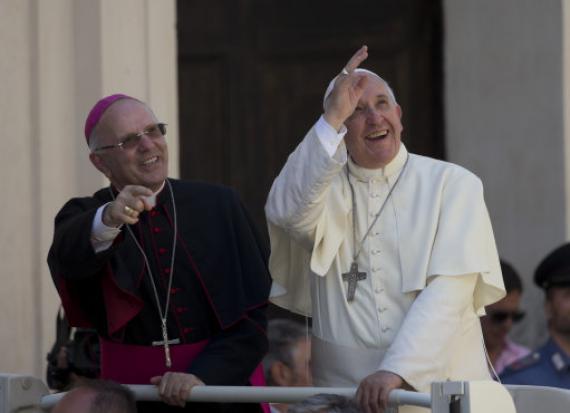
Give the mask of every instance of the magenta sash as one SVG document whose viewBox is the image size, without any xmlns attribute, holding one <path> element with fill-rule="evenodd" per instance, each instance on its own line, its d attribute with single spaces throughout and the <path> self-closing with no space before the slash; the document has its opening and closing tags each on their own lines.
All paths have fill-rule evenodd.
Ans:
<svg viewBox="0 0 570 413">
<path fill-rule="evenodd" d="M 168 371 L 185 372 L 190 364 L 207 345 L 208 340 L 204 340 L 190 344 L 181 344 L 170 346 L 170 350 L 172 362 L 172 367 L 168 368 L 165 365 L 164 346 L 152 346 L 130 345 L 113 342 L 100 338 L 101 366 L 101 378 L 124 384 L 150 384 L 150 378 L 162 375 Z M 262 365 L 259 364 L 250 377 L 249 382 L 252 386 L 266 386 Z M 262 402 L 261 407 L 265 413 L 269 413 L 269 405 Z"/>
</svg>

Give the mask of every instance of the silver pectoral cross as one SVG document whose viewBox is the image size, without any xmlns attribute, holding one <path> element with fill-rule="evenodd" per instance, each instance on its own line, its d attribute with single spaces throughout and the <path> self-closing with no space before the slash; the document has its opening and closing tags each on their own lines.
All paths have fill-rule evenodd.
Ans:
<svg viewBox="0 0 570 413">
<path fill-rule="evenodd" d="M 348 282 L 347 297 L 347 301 L 350 302 L 354 300 L 355 293 L 358 281 L 364 280 L 367 278 L 367 274 L 364 272 L 359 272 L 357 263 L 353 262 L 350 269 L 347 273 L 343 273 L 342 276 L 343 280 Z"/>
<path fill-rule="evenodd" d="M 170 352 L 170 344 L 178 344 L 181 342 L 178 338 L 176 339 L 168 340 L 168 335 L 165 321 L 162 324 L 162 331 L 163 341 L 153 341 L 151 344 L 154 346 L 164 345 L 165 361 L 166 367 L 169 368 L 172 366 L 172 362 Z"/>
</svg>

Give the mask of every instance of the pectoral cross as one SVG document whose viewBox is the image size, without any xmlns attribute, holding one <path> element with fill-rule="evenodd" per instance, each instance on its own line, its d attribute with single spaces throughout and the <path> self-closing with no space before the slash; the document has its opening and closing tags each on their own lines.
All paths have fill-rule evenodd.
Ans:
<svg viewBox="0 0 570 413">
<path fill-rule="evenodd" d="M 348 282 L 347 297 L 347 301 L 350 302 L 354 300 L 355 292 L 357 286 L 357 282 L 363 280 L 367 279 L 367 274 L 364 272 L 359 272 L 357 263 L 353 262 L 350 269 L 347 273 L 343 273 L 342 276 L 343 280 Z"/>
<path fill-rule="evenodd" d="M 162 331 L 163 341 L 153 341 L 151 344 L 154 346 L 164 345 L 165 361 L 166 367 L 168 368 L 172 367 L 172 362 L 170 352 L 170 344 L 179 344 L 181 340 L 177 339 L 168 340 L 168 336 L 166 324 L 165 320 L 163 320 L 162 325 Z"/>
</svg>

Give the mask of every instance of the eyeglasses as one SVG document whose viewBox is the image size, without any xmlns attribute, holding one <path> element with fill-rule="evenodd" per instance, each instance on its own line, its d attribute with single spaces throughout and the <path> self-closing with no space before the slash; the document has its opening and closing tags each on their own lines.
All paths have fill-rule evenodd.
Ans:
<svg viewBox="0 0 570 413">
<path fill-rule="evenodd" d="M 94 149 L 94 151 L 100 151 L 108 149 L 118 148 L 128 150 L 136 148 L 143 136 L 147 136 L 153 140 L 157 140 L 166 136 L 166 123 L 158 123 L 148 127 L 144 130 L 138 133 L 134 133 L 130 134 L 119 140 L 118 144 L 108 145 L 102 146 Z"/>
<path fill-rule="evenodd" d="M 525 317 L 525 313 L 519 311 L 515 312 L 499 311 L 489 312 L 487 315 L 493 323 L 500 324 L 505 322 L 509 317 L 515 323 L 519 322 Z"/>
</svg>

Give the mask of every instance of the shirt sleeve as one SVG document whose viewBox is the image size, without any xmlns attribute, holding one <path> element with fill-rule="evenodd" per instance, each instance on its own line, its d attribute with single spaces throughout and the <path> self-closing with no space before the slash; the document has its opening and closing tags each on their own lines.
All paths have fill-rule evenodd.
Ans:
<svg viewBox="0 0 570 413">
<path fill-rule="evenodd" d="M 111 247 L 112 244 L 115 239 L 121 232 L 121 227 L 110 227 L 104 224 L 102 220 L 102 215 L 105 208 L 109 203 L 99 206 L 93 220 L 91 235 L 90 239 L 95 253 L 98 253 L 106 250 Z"/>
<path fill-rule="evenodd" d="M 335 157 L 339 148 L 341 142 L 347 132 L 347 130 L 344 124 L 342 125 L 341 130 L 337 132 L 324 118 L 325 117 L 321 116 L 315 125 L 315 130 L 319 140 L 322 145 L 331 158 Z"/>
<path fill-rule="evenodd" d="M 459 277 L 453 276 L 436 276 L 431 278 L 426 288 L 418 295 L 380 366 L 380 370 L 388 371 L 398 374 L 409 384 L 417 390 L 429 388 L 431 382 L 441 380 L 445 375 L 445 367 L 447 363 L 449 347 L 454 337 L 461 330 L 461 321 L 465 311 L 473 311 L 473 295 L 478 275 L 474 273 Z"/>
</svg>

